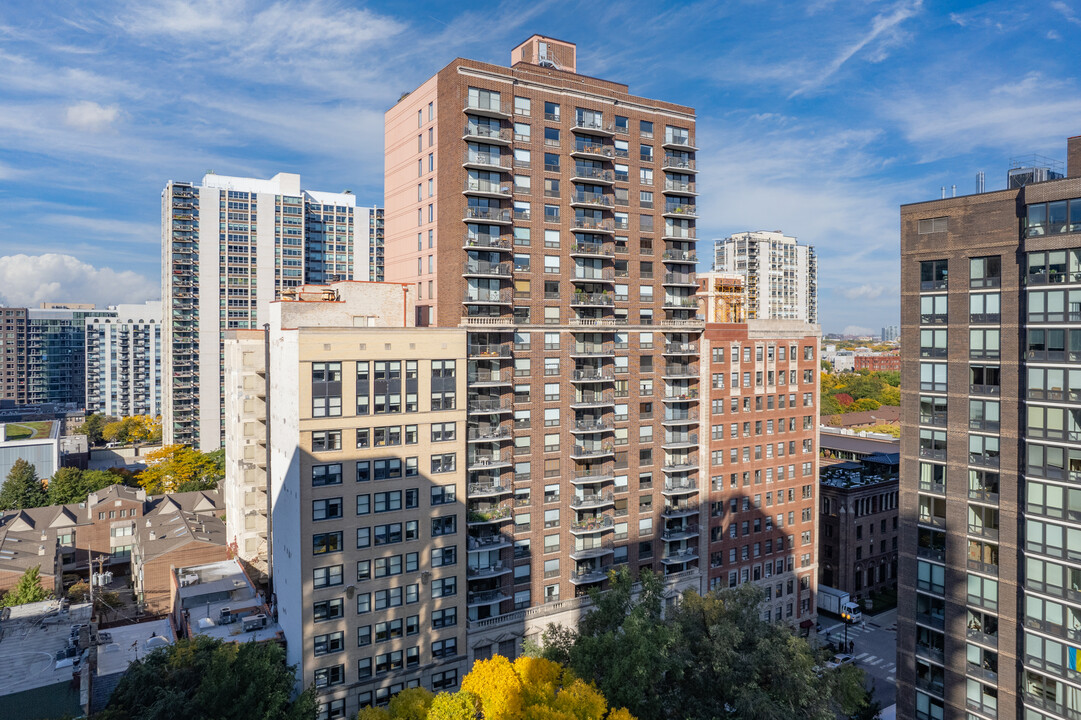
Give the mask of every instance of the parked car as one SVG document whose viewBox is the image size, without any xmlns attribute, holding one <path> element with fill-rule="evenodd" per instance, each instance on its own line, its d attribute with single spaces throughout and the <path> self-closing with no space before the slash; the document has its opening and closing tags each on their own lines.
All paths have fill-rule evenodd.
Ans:
<svg viewBox="0 0 1081 720">
<path fill-rule="evenodd" d="M 840 667 L 843 665 L 852 664 L 855 662 L 855 658 L 851 655 L 846 653 L 835 654 L 832 659 L 826 662 L 825 667 L 832 670 Z"/>
</svg>

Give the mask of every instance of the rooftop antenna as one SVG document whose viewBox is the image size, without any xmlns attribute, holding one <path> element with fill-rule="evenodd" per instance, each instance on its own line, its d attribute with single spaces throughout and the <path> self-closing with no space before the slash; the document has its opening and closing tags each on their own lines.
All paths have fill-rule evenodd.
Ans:
<svg viewBox="0 0 1081 720">
<path fill-rule="evenodd" d="M 956 184 L 953 184 L 952 187 L 952 197 L 956 197 Z"/>
<path fill-rule="evenodd" d="M 977 194 L 981 194 L 985 192 L 985 175 L 983 170 L 978 171 L 976 178 L 976 190 Z"/>
<path fill-rule="evenodd" d="M 945 186 L 941 186 L 941 199 L 945 199 L 946 197 L 946 188 Z"/>
</svg>

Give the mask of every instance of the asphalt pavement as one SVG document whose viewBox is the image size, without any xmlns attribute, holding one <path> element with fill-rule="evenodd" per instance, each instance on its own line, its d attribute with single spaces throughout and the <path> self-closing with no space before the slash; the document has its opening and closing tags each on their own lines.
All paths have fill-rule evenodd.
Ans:
<svg viewBox="0 0 1081 720">
<path fill-rule="evenodd" d="M 848 640 L 855 644 L 852 654 L 855 659 L 855 664 L 865 672 L 869 684 L 874 682 L 875 698 L 884 708 L 896 703 L 896 609 L 874 616 L 864 614 L 864 622 L 848 626 Z M 817 633 L 820 641 L 838 644 L 844 641 L 845 629 L 841 622 L 820 615 L 821 632 Z"/>
</svg>

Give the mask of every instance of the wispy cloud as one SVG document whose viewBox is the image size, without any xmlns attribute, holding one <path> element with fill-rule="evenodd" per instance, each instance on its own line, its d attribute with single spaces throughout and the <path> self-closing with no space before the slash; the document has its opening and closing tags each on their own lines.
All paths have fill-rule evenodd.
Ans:
<svg viewBox="0 0 1081 720">
<path fill-rule="evenodd" d="M 1051 7 L 1060 13 L 1065 18 L 1067 22 L 1081 26 L 1081 17 L 1079 17 L 1071 6 L 1060 0 L 1056 0 L 1051 3 Z"/>
<path fill-rule="evenodd" d="M 874 62 L 880 61 L 885 57 L 887 49 L 899 41 L 901 36 L 898 30 L 901 23 L 915 16 L 921 10 L 923 0 L 906 1 L 895 6 L 891 12 L 877 15 L 872 20 L 870 29 L 861 37 L 841 50 L 831 61 L 804 82 L 789 95 L 790 99 L 813 91 L 823 86 L 850 60 L 858 53 L 867 48 L 880 39 L 883 39 L 869 59 Z"/>
</svg>

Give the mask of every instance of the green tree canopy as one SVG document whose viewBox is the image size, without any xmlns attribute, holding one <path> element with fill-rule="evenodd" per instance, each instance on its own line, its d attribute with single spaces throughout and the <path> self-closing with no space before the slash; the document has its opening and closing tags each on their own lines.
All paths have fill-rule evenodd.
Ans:
<svg viewBox="0 0 1081 720">
<path fill-rule="evenodd" d="M 71 467 L 66 467 L 58 470 L 49 481 L 47 491 L 47 503 L 52 505 L 84 502 L 89 494 L 116 484 L 122 483 L 123 479 L 119 476 L 108 471 L 94 470 L 85 471 Z"/>
<path fill-rule="evenodd" d="M 40 507 L 47 503 L 47 497 L 46 492 L 37 474 L 35 466 L 29 463 L 24 458 L 19 458 L 14 463 L 0 491 L 0 510 L 13 510 Z"/>
<path fill-rule="evenodd" d="M 316 713 L 316 701 L 312 688 L 291 701 L 294 682 L 293 669 L 285 665 L 285 650 L 276 643 L 227 643 L 203 635 L 190 639 L 181 639 L 174 645 L 155 651 L 131 665 L 113 693 L 105 710 L 97 717 L 103 720 L 183 720 L 212 717 L 216 720 L 312 720 Z"/>
<path fill-rule="evenodd" d="M 864 701 L 861 671 L 850 665 L 831 671 L 821 669 L 825 657 L 787 626 L 762 619 L 760 606 L 764 597 L 760 589 L 750 584 L 701 596 L 689 591 L 678 606 L 668 608 L 662 620 L 663 584 L 651 571 L 642 573 L 640 594 L 634 598 L 629 574 L 624 570 L 611 576 L 611 590 L 605 594 L 592 593 L 595 606 L 574 631 L 549 625 L 540 653 L 555 660 L 564 660 L 578 676 L 593 680 L 612 704 L 625 704 L 629 711 L 644 720 L 681 720 L 685 718 L 727 718 L 743 720 L 833 720 L 838 713 L 855 713 Z"/>
<path fill-rule="evenodd" d="M 34 566 L 24 572 L 15 586 L 0 598 L 0 607 L 9 607 L 47 600 L 53 595 L 41 585 L 40 566 Z"/>
<path fill-rule="evenodd" d="M 105 426 L 113 419 L 97 413 L 92 413 L 86 417 L 83 424 L 75 428 L 75 433 L 87 435 L 89 445 L 100 445 L 104 444 L 103 431 Z"/>
</svg>

